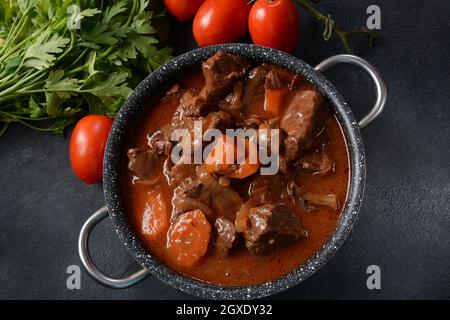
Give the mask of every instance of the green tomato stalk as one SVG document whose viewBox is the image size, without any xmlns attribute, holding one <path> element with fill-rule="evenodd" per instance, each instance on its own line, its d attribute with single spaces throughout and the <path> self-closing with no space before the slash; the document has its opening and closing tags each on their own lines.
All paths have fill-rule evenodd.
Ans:
<svg viewBox="0 0 450 320">
<path fill-rule="evenodd" d="M 313 15 L 313 16 L 324 24 L 324 29 L 323 36 L 324 40 L 329 41 L 333 38 L 333 34 L 334 35 L 338 36 L 345 48 L 348 53 L 352 53 L 353 51 L 350 44 L 349 39 L 350 36 L 356 34 L 361 34 L 367 37 L 368 41 L 368 46 L 371 47 L 377 37 L 377 33 L 364 27 L 357 28 L 350 30 L 346 31 L 337 26 L 332 18 L 329 14 L 325 15 L 317 10 L 316 5 L 319 1 L 301 0 L 296 0 L 303 8 Z"/>
</svg>

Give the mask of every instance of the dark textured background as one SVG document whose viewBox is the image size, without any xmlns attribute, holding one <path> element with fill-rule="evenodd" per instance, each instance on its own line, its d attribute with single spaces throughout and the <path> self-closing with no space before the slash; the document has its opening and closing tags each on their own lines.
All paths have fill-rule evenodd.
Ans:
<svg viewBox="0 0 450 320">
<path fill-rule="evenodd" d="M 349 239 L 328 264 L 305 282 L 274 298 L 358 298 L 369 299 L 392 298 L 450 298 L 450 20 L 450 4 L 448 0 L 434 1 L 360 1 L 323 1 L 319 7 L 332 13 L 336 21 L 345 28 L 365 24 L 367 6 L 374 3 L 382 9 L 382 27 L 379 40 L 374 48 L 365 49 L 363 43 L 356 40 L 356 52 L 377 66 L 387 83 L 389 94 L 386 112 L 362 132 L 366 147 L 368 170 L 365 198 L 358 221 Z M 14 125 L 0 142 L 0 298 L 55 298 L 59 299 L 104 298 L 146 299 L 191 298 L 151 277 L 132 288 L 124 290 L 105 289 L 82 272 L 82 290 L 67 290 L 66 285 L 66 268 L 71 264 L 81 265 L 77 252 L 78 233 L 84 221 L 104 203 L 101 185 L 88 186 L 77 180 L 71 172 L 68 154 L 69 139 L 34 131 Z M 122 276 L 138 268 L 119 241 L 109 220 L 105 220 L 94 232 L 91 238 L 93 256 L 100 268 L 110 275 Z M 351 67 L 340 66 L 326 73 L 360 117 L 370 107 L 375 96 L 370 81 L 362 72 Z M 343 48 L 337 39 L 326 44 L 321 38 L 322 27 L 304 12 L 301 16 L 301 40 L 295 55 L 313 65 L 334 54 L 343 53 Z M 178 54 L 195 47 L 189 23 L 172 23 L 171 44 Z M 366 289 L 366 268 L 373 264 L 380 265 L 382 272 L 382 290 Z"/>
</svg>

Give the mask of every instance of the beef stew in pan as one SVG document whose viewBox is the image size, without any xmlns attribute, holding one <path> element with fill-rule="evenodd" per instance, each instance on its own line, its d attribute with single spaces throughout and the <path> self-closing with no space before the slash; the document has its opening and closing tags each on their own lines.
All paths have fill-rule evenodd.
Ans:
<svg viewBox="0 0 450 320">
<path fill-rule="evenodd" d="M 151 254 L 177 272 L 210 283 L 228 286 L 237 286 L 258 284 L 274 280 L 301 266 L 323 246 L 335 228 L 347 196 L 349 173 L 347 146 L 339 124 L 322 95 L 309 83 L 299 76 L 274 65 L 264 64 L 257 65 L 241 57 L 219 51 L 204 62 L 200 68 L 186 75 L 158 98 L 149 102 L 149 106 L 140 116 L 129 135 L 121 181 L 122 195 L 127 216 L 143 244 Z M 274 137 L 266 133 L 277 131 L 277 159 L 278 169 L 275 174 L 262 174 L 264 165 L 260 156 L 255 163 L 249 160 L 246 153 L 244 161 L 238 161 L 235 155 L 232 162 L 217 161 L 236 150 L 227 129 L 240 129 L 256 131 L 259 138 L 255 148 L 261 148 L 261 136 L 267 141 Z M 212 142 L 213 148 L 204 153 L 207 161 L 200 163 L 193 161 L 173 161 L 172 153 L 177 144 L 189 145 L 189 150 L 207 150 L 205 143 L 184 139 L 172 141 L 175 130 L 185 130 L 189 137 L 194 136 L 199 123 L 202 132 L 215 128 L 223 134 Z M 246 152 L 255 146 L 251 139 L 243 139 Z M 193 154 L 183 151 L 180 159 L 193 158 Z M 219 157 L 214 153 L 216 149 L 224 152 Z"/>
</svg>

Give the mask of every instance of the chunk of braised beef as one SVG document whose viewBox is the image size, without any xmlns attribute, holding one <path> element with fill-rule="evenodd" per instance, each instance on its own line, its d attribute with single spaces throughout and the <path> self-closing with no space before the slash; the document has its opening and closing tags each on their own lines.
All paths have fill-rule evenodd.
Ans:
<svg viewBox="0 0 450 320">
<path fill-rule="evenodd" d="M 181 98 L 186 90 L 181 87 L 180 84 L 175 84 L 167 91 L 166 92 L 162 99 L 166 104 L 170 105 L 174 104 L 178 105 Z"/>
<path fill-rule="evenodd" d="M 194 124 L 195 118 L 186 116 L 186 111 L 182 104 L 179 104 L 172 116 L 172 118 L 170 122 L 170 126 L 171 130 L 184 129 L 192 129 L 194 128 Z"/>
<path fill-rule="evenodd" d="M 200 193 L 202 189 L 202 184 L 198 179 L 190 177 L 186 177 L 178 186 L 180 190 L 180 195 L 184 197 L 196 198 L 200 196 Z"/>
<path fill-rule="evenodd" d="M 198 209 L 201 210 L 205 214 L 209 221 L 213 222 L 216 217 L 216 215 L 211 209 L 209 205 L 209 196 L 207 191 L 203 191 L 204 189 L 202 184 L 199 180 L 194 177 L 187 177 L 179 183 L 179 184 L 174 190 L 172 200 L 172 208 L 171 221 L 175 220 L 179 215 L 185 212 Z"/>
<path fill-rule="evenodd" d="M 214 210 L 218 217 L 223 217 L 231 221 L 234 221 L 237 213 L 243 203 L 243 201 L 239 194 L 234 190 L 232 188 L 221 185 L 217 179 L 213 175 L 208 172 L 201 166 L 197 166 L 196 170 L 197 172 L 197 178 L 202 182 L 203 186 L 203 193 L 209 198 L 208 202 Z"/>
<path fill-rule="evenodd" d="M 283 173 L 284 174 L 289 174 L 290 168 L 289 162 L 287 160 L 283 155 L 280 155 L 279 158 L 279 172 Z"/>
<path fill-rule="evenodd" d="M 238 241 L 238 235 L 234 223 L 224 218 L 217 218 L 214 225 L 215 227 L 215 247 L 218 253 L 223 256 L 228 256 L 231 250 L 237 245 Z"/>
<path fill-rule="evenodd" d="M 299 185 L 293 180 L 292 180 L 287 183 L 286 189 L 287 193 L 290 198 L 292 203 L 296 206 L 307 212 L 309 212 L 315 209 L 314 205 L 310 205 L 303 195 L 305 193 L 305 189 Z"/>
<path fill-rule="evenodd" d="M 177 98 L 181 98 L 182 93 L 183 95 L 183 90 L 182 90 L 180 85 L 178 84 L 174 84 L 166 93 L 166 97 L 169 96 L 176 96 Z"/>
<path fill-rule="evenodd" d="M 233 121 L 232 117 L 228 112 L 222 111 L 213 111 L 215 112 L 210 112 L 203 120 L 202 118 L 203 123 L 202 127 L 204 132 L 208 129 L 217 129 L 223 131 L 228 128 L 232 128 Z"/>
<path fill-rule="evenodd" d="M 242 110 L 248 110 L 255 106 L 264 103 L 265 91 L 267 89 L 281 88 L 284 85 L 289 87 L 294 78 L 293 74 L 283 69 L 273 65 L 267 64 L 261 64 L 249 71 L 247 78 L 244 81 L 244 93 L 242 100 Z"/>
<path fill-rule="evenodd" d="M 245 127 L 245 129 L 253 129 L 257 130 L 263 122 L 263 121 L 258 115 L 252 114 L 242 119 L 242 121 Z"/>
<path fill-rule="evenodd" d="M 282 68 L 281 68 L 274 66 L 274 70 L 282 83 L 292 90 L 302 89 L 302 90 L 307 88 L 311 85 L 300 76 Z"/>
<path fill-rule="evenodd" d="M 259 124 L 258 131 L 257 131 L 259 142 L 259 147 L 261 148 L 265 146 L 267 150 L 267 154 L 270 154 L 272 145 L 275 146 L 278 144 L 278 146 L 281 146 L 283 135 L 280 131 L 277 126 L 272 124 L 268 122 L 263 122 Z"/>
<path fill-rule="evenodd" d="M 220 108 L 221 109 L 231 113 L 232 114 L 236 116 L 237 116 L 240 111 L 242 110 L 243 106 L 244 89 L 244 85 L 242 81 L 239 81 L 234 84 L 232 92 L 228 94 L 225 98 L 219 102 Z"/>
<path fill-rule="evenodd" d="M 299 139 L 294 136 L 287 135 L 284 140 L 284 154 L 286 158 L 288 161 L 293 160 L 294 160 L 298 157 L 300 153 L 301 147 L 299 143 Z"/>
<path fill-rule="evenodd" d="M 265 85 L 264 83 L 265 89 L 274 89 L 282 87 L 282 83 L 278 75 L 274 70 L 270 70 L 267 74 L 265 80 Z"/>
<path fill-rule="evenodd" d="M 289 207 L 281 204 L 267 204 L 262 206 L 251 208 L 248 217 L 248 228 L 243 234 L 246 246 L 250 252 L 256 255 L 263 256 L 269 255 L 279 248 L 284 246 L 308 235 L 302 226 L 298 217 Z"/>
<path fill-rule="evenodd" d="M 174 189 L 172 201 L 173 206 L 172 217 L 175 218 L 181 213 L 189 210 L 198 209 L 202 210 L 211 220 L 219 217 L 225 218 L 233 222 L 237 212 L 240 208 L 243 202 L 238 193 L 230 187 L 226 187 L 220 184 L 218 180 L 201 166 L 176 164 L 171 171 L 171 185 Z M 196 176 L 192 176 L 192 166 L 196 172 Z"/>
<path fill-rule="evenodd" d="M 128 163 L 128 168 L 136 178 L 143 180 L 151 180 L 152 177 L 157 169 L 158 156 L 156 152 L 151 149 L 136 148 L 128 149 L 127 154 L 129 160 Z"/>
<path fill-rule="evenodd" d="M 247 78 L 244 81 L 244 94 L 242 100 L 242 108 L 245 112 L 250 109 L 254 106 L 263 103 L 265 90 L 264 86 L 266 77 L 269 71 L 269 65 L 265 64 L 262 64 L 249 71 Z"/>
<path fill-rule="evenodd" d="M 162 129 L 156 131 L 147 137 L 147 143 L 150 149 L 153 149 L 159 155 L 164 155 L 169 156 L 172 148 L 172 144 L 169 138 L 169 134 L 166 130 Z"/>
<path fill-rule="evenodd" d="M 243 202 L 238 193 L 229 187 L 225 187 L 221 186 L 223 188 L 222 192 L 217 192 L 211 195 L 211 199 L 210 197 L 212 207 L 215 211 L 219 217 L 224 217 L 230 220 L 234 221 L 235 217 Z"/>
<path fill-rule="evenodd" d="M 320 176 L 324 176 L 334 171 L 335 165 L 333 160 L 329 156 L 326 150 L 320 149 L 315 150 L 311 151 L 306 154 L 299 159 L 293 166 L 302 173 L 310 174 Z"/>
<path fill-rule="evenodd" d="M 184 92 L 180 99 L 179 104 L 175 111 L 173 115 L 170 123 L 170 127 L 172 130 L 181 129 L 193 129 L 195 120 L 205 114 L 208 107 L 208 105 L 206 102 L 195 90 L 191 89 Z"/>
<path fill-rule="evenodd" d="M 259 175 L 255 176 L 252 180 L 248 191 L 250 196 L 255 199 L 260 203 L 270 203 L 279 201 L 283 196 L 283 179 L 281 175 L 277 174 L 275 175 Z"/>
<path fill-rule="evenodd" d="M 205 88 L 208 99 L 216 101 L 223 97 L 228 91 L 232 89 L 236 81 L 243 78 L 247 72 L 251 64 L 245 59 L 241 57 L 226 53 L 222 51 L 219 51 L 202 64 L 202 69 L 205 80 Z"/>
<path fill-rule="evenodd" d="M 205 112 L 208 105 L 204 99 L 194 90 L 187 90 L 181 97 L 180 103 L 184 111 L 184 115 L 188 117 L 198 117 L 202 116 Z"/>
<path fill-rule="evenodd" d="M 201 129 L 204 134 L 209 129 L 217 129 L 223 132 L 228 128 L 232 128 L 234 124 L 232 116 L 228 113 L 223 111 L 216 111 L 210 112 L 204 117 L 188 117 L 183 115 L 183 111 L 179 111 L 182 113 L 178 113 L 179 109 L 176 110 L 171 122 L 171 130 L 182 129 L 187 129 L 188 137 L 181 136 L 179 141 L 176 143 L 183 148 L 183 157 L 191 157 L 191 161 L 196 150 L 204 145 L 198 135 L 195 134 L 195 122 L 198 121 L 201 123 Z"/>
<path fill-rule="evenodd" d="M 168 178 L 169 185 L 174 189 L 179 185 L 186 179 L 189 178 L 193 180 L 196 178 L 196 165 L 192 164 L 188 164 L 179 162 L 179 163 L 174 164 L 170 169 L 169 175 Z"/>
<path fill-rule="evenodd" d="M 211 111 L 210 105 L 194 90 L 188 90 L 183 95 L 180 101 L 180 103 L 173 115 L 171 121 L 170 126 L 171 130 L 182 129 L 194 130 L 194 121 L 202 121 L 202 127 L 204 131 L 208 129 L 216 128 L 220 130 L 224 130 L 230 126 L 232 122 L 232 117 L 230 113 L 223 111 Z"/>
<path fill-rule="evenodd" d="M 296 160 L 301 154 L 301 152 L 310 148 L 314 145 L 314 139 L 323 128 L 326 119 L 328 114 L 328 109 L 326 101 L 320 93 L 314 90 L 297 91 L 289 104 L 280 122 L 280 127 L 287 134 L 284 140 L 285 154 L 288 161 Z"/>
</svg>

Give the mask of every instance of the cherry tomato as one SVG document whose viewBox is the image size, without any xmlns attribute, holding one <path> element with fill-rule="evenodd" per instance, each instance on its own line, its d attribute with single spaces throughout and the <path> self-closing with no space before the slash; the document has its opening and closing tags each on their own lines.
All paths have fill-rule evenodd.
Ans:
<svg viewBox="0 0 450 320">
<path fill-rule="evenodd" d="M 89 115 L 80 120 L 75 127 L 70 140 L 70 160 L 73 171 L 83 181 L 88 184 L 92 184 L 102 180 L 102 168 L 103 160 L 107 139 L 113 123 L 113 119 L 103 115 Z"/>
<path fill-rule="evenodd" d="M 168 11 L 177 19 L 181 21 L 189 20 L 194 17 L 198 9 L 204 0 L 164 0 L 164 3 Z"/>
<path fill-rule="evenodd" d="M 294 51 L 299 37 L 299 14 L 297 9 L 291 0 L 257 0 L 251 9 L 248 22 L 249 30 L 253 43 L 260 45 L 269 47 L 288 52 Z"/>
<path fill-rule="evenodd" d="M 234 42 L 240 39 L 246 33 L 248 17 L 251 7 L 248 0 L 206 0 L 200 7 L 193 21 L 193 31 L 194 37 L 199 46 L 204 46 L 217 44 Z"/>
</svg>

